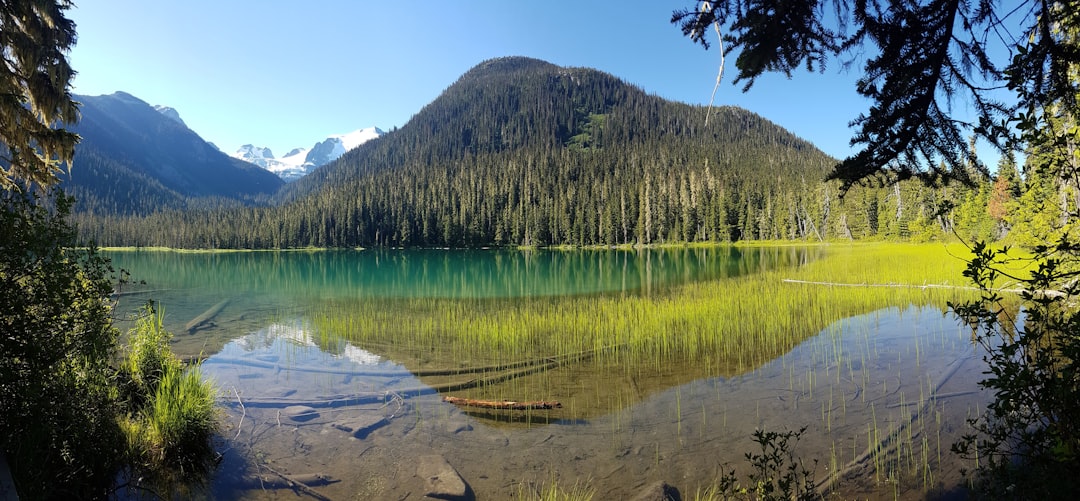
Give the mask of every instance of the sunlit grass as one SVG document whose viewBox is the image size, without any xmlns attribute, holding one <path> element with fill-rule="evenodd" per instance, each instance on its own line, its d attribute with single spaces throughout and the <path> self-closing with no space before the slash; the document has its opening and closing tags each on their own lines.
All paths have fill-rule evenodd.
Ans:
<svg viewBox="0 0 1080 501">
<path fill-rule="evenodd" d="M 416 359 L 422 364 L 475 365 L 594 352 L 593 360 L 634 364 L 661 365 L 675 361 L 697 363 L 715 374 L 741 373 L 772 359 L 839 319 L 891 306 L 934 305 L 945 309 L 947 301 L 970 295 L 962 272 L 967 251 L 963 246 L 875 244 L 829 246 L 824 258 L 800 266 L 681 286 L 654 296 L 616 295 L 554 298 L 475 300 L 416 299 L 360 301 L 328 304 L 323 312 L 313 315 L 316 329 L 359 344 L 392 346 L 423 354 Z M 788 282 L 784 279 L 859 285 L 847 286 Z M 922 288 L 928 284 L 947 287 Z"/>
<path fill-rule="evenodd" d="M 569 487 L 561 486 L 557 481 L 553 480 L 537 487 L 524 483 L 518 484 L 517 492 L 514 499 L 529 501 L 591 501 L 595 495 L 595 490 L 587 484 L 575 483 Z"/>
</svg>

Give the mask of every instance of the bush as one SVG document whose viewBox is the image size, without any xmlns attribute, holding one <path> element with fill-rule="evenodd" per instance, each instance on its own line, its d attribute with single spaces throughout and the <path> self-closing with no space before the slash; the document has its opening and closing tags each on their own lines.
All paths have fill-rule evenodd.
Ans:
<svg viewBox="0 0 1080 501">
<path fill-rule="evenodd" d="M 742 499 L 766 501 L 787 501 L 792 500 L 807 501 L 821 498 L 816 489 L 814 471 L 807 468 L 803 461 L 795 456 L 794 449 L 806 429 L 804 427 L 797 431 L 788 430 L 783 432 L 757 430 L 753 433 L 754 441 L 761 448 L 759 453 L 749 452 L 744 455 L 753 469 L 745 486 L 740 482 L 734 470 L 729 470 L 721 476 L 716 487 L 697 494 L 696 498 L 705 500 L 720 499 Z"/>
<path fill-rule="evenodd" d="M 1035 249 L 1037 267 L 1030 278 L 1022 280 L 1024 308 L 1022 317 L 1012 316 L 994 286 L 1003 269 L 1016 269 L 1006 250 L 994 250 L 981 243 L 974 245 L 975 256 L 965 273 L 984 291 L 981 300 L 953 307 L 974 326 L 977 339 L 984 349 L 988 368 L 987 377 L 979 385 L 993 392 L 994 398 L 983 415 L 968 421 L 975 430 L 953 446 L 954 452 L 976 461 L 974 488 L 977 494 L 990 499 L 1065 499 L 1080 490 L 1080 479 L 1075 475 L 1080 469 L 1080 315 L 1073 300 L 1080 290 L 1076 281 L 1078 263 L 1064 261 L 1055 255 L 1076 258 L 1077 247 L 1060 248 L 1068 242 L 1060 241 L 1058 248 L 1039 247 Z"/>
<path fill-rule="evenodd" d="M 121 457 L 123 442 L 117 418 L 122 414 L 115 385 L 115 370 L 111 367 L 119 334 L 111 322 L 111 267 L 94 249 L 76 250 L 74 229 L 66 222 L 72 200 L 59 194 L 53 201 L 29 192 L 4 191 L 0 193 L 0 417 L 0 453 L 6 454 L 20 495 L 31 499 L 104 495 L 112 483 Z"/>
<path fill-rule="evenodd" d="M 50 199 L 31 192 L 0 191 L 0 453 L 6 456 L 20 496 L 29 499 L 103 498 L 114 492 L 118 473 L 124 470 L 143 476 L 189 480 L 210 468 L 214 454 L 211 441 L 215 429 L 213 387 L 201 381 L 198 368 L 186 370 L 168 348 L 169 334 L 161 327 L 161 318 L 150 306 L 131 334 L 131 349 L 125 358 L 118 358 L 119 333 L 112 323 L 112 268 L 92 247 L 81 249 L 76 245 L 74 229 L 66 222 L 72 200 L 59 194 Z"/>
</svg>

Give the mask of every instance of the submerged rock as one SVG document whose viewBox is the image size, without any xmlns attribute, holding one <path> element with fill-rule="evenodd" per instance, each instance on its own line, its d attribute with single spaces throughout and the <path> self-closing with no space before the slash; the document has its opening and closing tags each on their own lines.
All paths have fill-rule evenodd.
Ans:
<svg viewBox="0 0 1080 501">
<path fill-rule="evenodd" d="M 457 501 L 474 499 L 472 491 L 454 468 L 441 455 L 426 455 L 418 458 L 417 475 L 425 480 L 425 496 L 438 499 Z"/>
<path fill-rule="evenodd" d="M 658 481 L 648 486 L 639 493 L 634 499 L 634 501 L 681 501 L 682 499 L 678 489 L 663 481 Z"/>
<path fill-rule="evenodd" d="M 344 432 L 351 433 L 358 438 L 364 438 L 372 431 L 388 423 L 388 421 L 384 416 L 378 415 L 362 415 L 336 422 L 332 424 L 333 427 Z"/>
<path fill-rule="evenodd" d="M 292 405 L 294 406 L 289 406 L 282 409 L 282 414 L 293 421 L 302 422 L 313 419 L 319 416 L 318 411 L 312 407 L 300 405 Z"/>
</svg>

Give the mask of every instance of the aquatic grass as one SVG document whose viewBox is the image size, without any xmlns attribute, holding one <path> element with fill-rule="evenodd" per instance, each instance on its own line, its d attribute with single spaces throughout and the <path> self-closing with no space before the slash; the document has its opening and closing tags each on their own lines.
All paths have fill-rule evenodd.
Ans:
<svg viewBox="0 0 1080 501">
<path fill-rule="evenodd" d="M 554 479 L 537 487 L 524 482 L 518 484 L 515 499 L 531 501 L 591 501 L 595 495 L 595 490 L 586 483 L 576 482 L 569 487 L 561 486 L 558 481 Z"/>
<path fill-rule="evenodd" d="M 204 480 L 211 467 L 215 455 L 212 438 L 218 428 L 214 385 L 203 380 L 199 365 L 185 366 L 168 347 L 172 334 L 163 327 L 164 311 L 151 303 L 146 305 L 143 313 L 135 322 L 135 326 L 129 333 L 129 348 L 122 361 L 120 375 L 127 380 L 126 392 L 130 413 L 121 419 L 119 425 L 126 438 L 128 456 L 133 469 L 129 472 L 138 484 L 149 483 L 156 487 L 170 490 L 185 489 Z"/>
<path fill-rule="evenodd" d="M 830 246 L 824 258 L 797 268 L 787 268 L 680 286 L 655 297 L 617 294 L 559 298 L 457 300 L 439 299 L 367 300 L 346 303 L 334 301 L 312 316 L 315 328 L 351 342 L 391 346 L 401 350 L 424 353 L 429 364 L 449 364 L 501 362 L 593 351 L 597 362 L 617 364 L 629 371 L 640 366 L 660 367 L 675 362 L 692 362 L 717 376 L 744 372 L 780 355 L 834 321 L 892 305 L 933 304 L 945 310 L 947 301 L 967 293 L 964 289 L 919 288 L 929 284 L 946 285 L 963 283 L 960 249 L 936 245 L 875 245 Z M 784 279 L 883 285 L 891 287 L 847 287 L 788 282 Z"/>
</svg>

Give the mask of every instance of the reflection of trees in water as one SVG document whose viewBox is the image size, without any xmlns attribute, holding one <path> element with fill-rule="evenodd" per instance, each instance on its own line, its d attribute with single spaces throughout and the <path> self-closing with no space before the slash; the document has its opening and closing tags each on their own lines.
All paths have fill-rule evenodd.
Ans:
<svg viewBox="0 0 1080 501">
<path fill-rule="evenodd" d="M 668 287 L 695 281 L 722 278 L 793 265 L 820 251 L 814 249 L 778 248 L 699 247 L 695 248 L 594 250 L 415 250 L 212 252 L 126 251 L 108 253 L 116 267 L 130 271 L 135 282 L 146 281 L 146 288 L 195 288 L 205 293 L 248 294 L 275 294 L 300 298 L 345 297 L 512 297 L 586 294 L 606 292 L 655 292 L 657 287 Z"/>
</svg>

